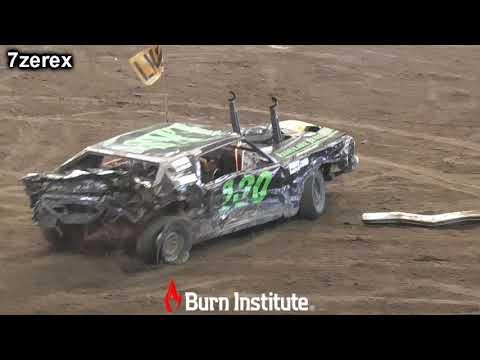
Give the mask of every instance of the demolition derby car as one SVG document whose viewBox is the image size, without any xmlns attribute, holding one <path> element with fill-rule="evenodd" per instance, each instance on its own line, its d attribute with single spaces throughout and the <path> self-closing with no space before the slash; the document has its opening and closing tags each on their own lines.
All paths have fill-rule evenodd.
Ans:
<svg viewBox="0 0 480 360">
<path fill-rule="evenodd" d="M 116 243 L 130 244 L 140 258 L 147 263 L 163 263 L 178 264 L 187 262 L 192 244 L 278 219 L 298 215 L 310 219 L 316 219 L 325 209 L 325 182 L 356 167 L 358 163 L 355 141 L 352 137 L 340 131 L 296 120 L 278 121 L 277 99 L 270 108 L 270 120 L 267 125 L 241 129 L 235 94 L 229 102 L 232 131 L 215 130 L 201 125 L 169 122 L 127 133 L 88 147 L 50 173 L 33 173 L 22 178 L 33 209 L 33 220 L 39 225 L 47 240 L 56 246 L 70 246 L 72 242 L 88 243 L 97 239 L 107 239 Z"/>
</svg>

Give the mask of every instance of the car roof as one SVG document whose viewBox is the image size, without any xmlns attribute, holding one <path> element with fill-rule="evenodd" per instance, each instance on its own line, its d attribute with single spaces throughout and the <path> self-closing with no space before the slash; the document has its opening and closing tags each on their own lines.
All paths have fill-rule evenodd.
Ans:
<svg viewBox="0 0 480 360">
<path fill-rule="evenodd" d="M 122 134 L 89 147 L 88 151 L 131 157 L 155 159 L 159 161 L 166 160 L 190 153 L 200 153 L 204 148 L 213 146 L 238 139 L 239 135 L 231 131 L 213 129 L 204 125 L 178 122 L 173 123 L 164 123 Z"/>
</svg>

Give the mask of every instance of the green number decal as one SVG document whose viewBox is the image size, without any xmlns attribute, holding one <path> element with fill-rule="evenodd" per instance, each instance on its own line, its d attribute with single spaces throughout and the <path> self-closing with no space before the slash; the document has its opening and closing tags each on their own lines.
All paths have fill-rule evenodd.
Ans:
<svg viewBox="0 0 480 360">
<path fill-rule="evenodd" d="M 225 197 L 225 200 L 223 204 L 222 205 L 224 206 L 228 204 L 232 198 L 233 197 L 234 189 L 233 190 L 234 183 L 234 179 L 231 179 L 226 182 L 225 183 L 223 187 L 223 193 Z"/>
<path fill-rule="evenodd" d="M 234 203 L 236 207 L 242 207 L 247 205 L 248 204 L 247 199 L 255 182 L 255 176 L 250 174 L 245 176 L 244 176 L 238 185 L 238 189 L 239 191 L 243 190 L 243 194 L 241 198 L 242 199 L 239 199 L 239 195 L 238 193 L 234 195 L 233 199 L 233 203 Z M 241 200 L 240 202 L 238 201 Z"/>
<path fill-rule="evenodd" d="M 272 180 L 272 173 L 268 171 L 263 171 L 260 175 L 257 180 L 253 189 L 252 199 L 254 204 L 258 204 L 262 202 L 265 198 L 268 192 L 268 188 Z"/>
<path fill-rule="evenodd" d="M 225 198 L 221 208 L 221 212 L 228 211 L 233 206 L 240 208 L 248 205 L 248 198 L 251 194 L 252 201 L 256 206 L 263 201 L 267 195 L 269 186 L 272 180 L 272 173 L 269 171 L 264 171 L 255 180 L 255 176 L 251 174 L 245 175 L 240 181 L 237 186 L 237 190 L 234 189 L 234 179 L 231 179 L 225 182 L 223 186 L 223 194 Z M 241 199 L 239 193 L 234 193 L 237 191 L 242 192 Z"/>
</svg>

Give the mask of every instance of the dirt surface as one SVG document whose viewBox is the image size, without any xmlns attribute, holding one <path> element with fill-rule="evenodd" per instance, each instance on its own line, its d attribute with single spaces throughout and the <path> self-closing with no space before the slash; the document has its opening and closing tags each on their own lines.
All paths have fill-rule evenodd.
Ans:
<svg viewBox="0 0 480 360">
<path fill-rule="evenodd" d="M 49 170 L 87 145 L 126 131 L 163 121 L 165 81 L 148 88 L 141 85 L 126 61 L 143 46 L 22 46 L 20 50 L 74 52 L 75 70 L 68 72 L 24 72 L 7 70 L 4 57 L 0 64 L 0 314 L 165 314 L 163 299 L 170 278 L 174 278 L 180 291 L 189 290 L 205 295 L 257 294 L 272 291 L 285 295 L 293 293 L 308 296 L 315 314 L 385 314 L 480 313 L 480 224 L 439 229 L 391 226 L 364 226 L 359 219 L 363 211 L 453 211 L 479 208 L 480 186 L 480 47 L 447 46 L 292 46 L 284 49 L 265 46 L 166 46 L 168 61 L 169 118 L 221 125 L 228 123 L 227 99 L 231 88 L 238 93 L 243 126 L 266 123 L 271 93 L 279 97 L 281 119 L 310 120 L 354 134 L 359 145 L 360 167 L 356 172 L 340 177 L 328 185 L 327 212 L 319 221 L 287 220 L 211 241 L 193 248 L 189 263 L 179 266 L 147 267 L 119 251 L 103 254 L 53 253 L 31 221 L 31 210 L 18 178 L 31 171 Z"/>
</svg>

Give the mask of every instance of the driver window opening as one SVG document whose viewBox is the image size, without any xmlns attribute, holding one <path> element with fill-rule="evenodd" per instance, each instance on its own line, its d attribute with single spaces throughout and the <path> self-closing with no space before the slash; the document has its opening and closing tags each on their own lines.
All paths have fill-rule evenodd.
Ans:
<svg viewBox="0 0 480 360">
<path fill-rule="evenodd" d="M 267 166 L 271 164 L 271 160 L 267 158 L 249 145 L 249 144 L 242 141 L 240 141 L 227 145 L 221 148 L 202 155 L 200 159 L 202 183 L 207 183 L 228 174 L 239 172 L 251 169 L 258 169 Z"/>
</svg>

